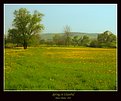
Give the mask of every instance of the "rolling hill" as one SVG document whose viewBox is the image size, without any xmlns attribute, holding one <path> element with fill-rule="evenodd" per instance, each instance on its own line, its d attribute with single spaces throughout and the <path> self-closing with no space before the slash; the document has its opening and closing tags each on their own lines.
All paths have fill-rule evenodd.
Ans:
<svg viewBox="0 0 121 101">
<path fill-rule="evenodd" d="M 71 37 L 72 37 L 76 36 L 81 37 L 85 35 L 89 36 L 90 39 L 94 39 L 98 37 L 96 36 L 101 33 L 87 33 L 75 32 L 71 32 Z M 42 33 L 41 36 L 41 38 L 47 40 L 47 39 L 51 39 L 57 34 L 61 36 L 65 35 L 63 34 L 65 33 Z"/>
</svg>

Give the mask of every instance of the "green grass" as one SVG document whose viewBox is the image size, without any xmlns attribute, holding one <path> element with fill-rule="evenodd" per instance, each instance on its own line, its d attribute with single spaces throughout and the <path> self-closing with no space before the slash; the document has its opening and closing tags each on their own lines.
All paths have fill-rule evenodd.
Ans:
<svg viewBox="0 0 121 101">
<path fill-rule="evenodd" d="M 33 48 L 32 47 L 25 50 L 22 48 L 9 49 L 5 49 L 5 55 L 4 53 L 5 58 L 4 75 L 4 81 L 5 81 L 4 85 L 4 89 L 7 90 L 116 90 L 117 88 L 117 82 L 116 75 L 117 77 L 116 64 L 116 49 L 93 48 L 78 48 L 50 47 L 39 47 Z"/>
</svg>

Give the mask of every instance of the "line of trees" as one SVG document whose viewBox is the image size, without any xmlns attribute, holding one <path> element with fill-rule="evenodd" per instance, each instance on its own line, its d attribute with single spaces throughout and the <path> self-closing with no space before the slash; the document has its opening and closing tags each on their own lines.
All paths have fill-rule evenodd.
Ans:
<svg viewBox="0 0 121 101">
<path fill-rule="evenodd" d="M 48 40 L 42 39 L 40 34 L 36 34 L 32 35 L 30 40 L 28 42 L 28 46 L 37 46 L 41 45 L 50 46 L 59 46 L 57 47 L 63 46 L 67 47 L 72 46 L 77 47 L 81 46 L 88 47 L 107 47 L 116 48 L 116 35 L 112 33 L 109 31 L 105 31 L 104 33 L 98 34 L 97 38 L 93 39 L 90 38 L 90 37 L 86 35 L 82 36 L 81 37 L 77 36 L 72 37 L 70 33 L 68 36 L 68 33 L 63 34 L 65 35 L 55 34 L 52 39 L 46 39 Z M 20 38 L 16 39 L 17 38 L 13 39 L 8 33 L 8 36 L 5 37 L 5 42 L 6 46 L 5 44 L 6 48 L 7 46 L 12 47 L 9 45 L 13 44 L 12 45 L 14 44 L 15 47 L 19 46 L 23 46 L 22 42 L 20 42 L 22 41 L 18 39 Z"/>
<path fill-rule="evenodd" d="M 111 47 L 116 48 L 116 35 L 109 31 L 105 31 L 104 33 L 98 34 L 97 38 L 95 39 L 90 39 L 90 37 L 86 35 L 82 36 L 83 37 L 76 36 L 72 37 L 71 34 L 71 28 L 69 26 L 65 26 L 64 29 L 64 35 L 61 35 L 63 36 L 57 34 L 52 38 L 54 39 L 49 39 L 47 40 L 41 39 L 41 35 L 39 34 L 44 28 L 44 26 L 40 23 L 44 15 L 43 14 L 38 12 L 39 11 L 34 11 L 34 14 L 32 14 L 25 8 L 20 8 L 19 10 L 15 10 L 14 15 L 15 17 L 13 21 L 13 28 L 12 28 L 8 30 L 8 34 L 4 36 L 5 43 L 5 47 L 12 47 L 23 46 L 25 50 L 26 48 L 27 50 L 27 46 L 36 46 L 40 45 L 45 44 L 48 46 L 54 46 L 52 45 L 59 46 L 64 46 L 68 47 L 73 45 L 74 47 L 78 46 L 95 47 Z"/>
<path fill-rule="evenodd" d="M 116 35 L 109 31 L 105 31 L 104 33 L 98 34 L 97 38 L 93 39 L 92 39 L 88 36 L 87 35 L 81 36 L 82 37 L 76 36 L 72 37 L 70 33 L 71 32 L 66 32 L 65 30 L 65 34 L 61 36 L 62 35 L 57 34 L 52 38 L 54 39 L 50 39 L 46 40 L 42 39 L 40 40 L 40 44 L 46 44 L 48 46 L 65 46 L 67 47 L 72 46 L 76 47 L 78 46 L 93 47 L 98 47 L 102 48 L 105 47 L 116 48 L 117 46 L 117 39 Z M 68 29 L 68 26 L 64 27 Z"/>
</svg>

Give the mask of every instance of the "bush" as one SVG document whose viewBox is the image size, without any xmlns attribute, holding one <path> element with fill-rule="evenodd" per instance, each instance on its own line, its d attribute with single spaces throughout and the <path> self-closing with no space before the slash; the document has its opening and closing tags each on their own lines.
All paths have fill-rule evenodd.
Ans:
<svg viewBox="0 0 121 101">
<path fill-rule="evenodd" d="M 116 48 L 117 46 L 116 47 L 116 42 L 113 42 L 109 44 L 109 47 L 112 48 Z"/>
<path fill-rule="evenodd" d="M 14 48 L 16 45 L 12 43 L 6 43 L 5 46 L 5 48 Z"/>
<path fill-rule="evenodd" d="M 98 47 L 98 41 L 96 40 L 92 40 L 90 44 L 90 47 Z"/>
</svg>

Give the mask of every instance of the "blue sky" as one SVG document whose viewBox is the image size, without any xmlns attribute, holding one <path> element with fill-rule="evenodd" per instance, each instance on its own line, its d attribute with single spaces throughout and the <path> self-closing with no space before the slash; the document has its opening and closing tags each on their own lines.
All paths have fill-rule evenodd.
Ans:
<svg viewBox="0 0 121 101">
<path fill-rule="evenodd" d="M 35 5 L 15 4 L 13 5 L 7 4 L 5 5 L 4 6 L 4 30 L 6 34 L 9 28 L 11 28 L 14 17 L 13 13 L 14 11 L 19 9 L 20 8 L 27 8 L 31 13 L 35 10 L 36 10 L 44 14 L 45 15 L 43 18 L 41 23 L 44 24 L 45 28 L 43 31 L 43 33 L 62 33 L 64 28 L 64 26 L 69 25 L 71 29 L 72 32 L 79 32 L 96 33 L 100 33 L 105 31 L 108 30 L 114 33 L 115 34 L 117 34 L 117 6 L 113 4 L 92 4 L 77 4 L 73 5 L 67 4 L 69 5 L 53 4 L 45 4 Z"/>
</svg>

